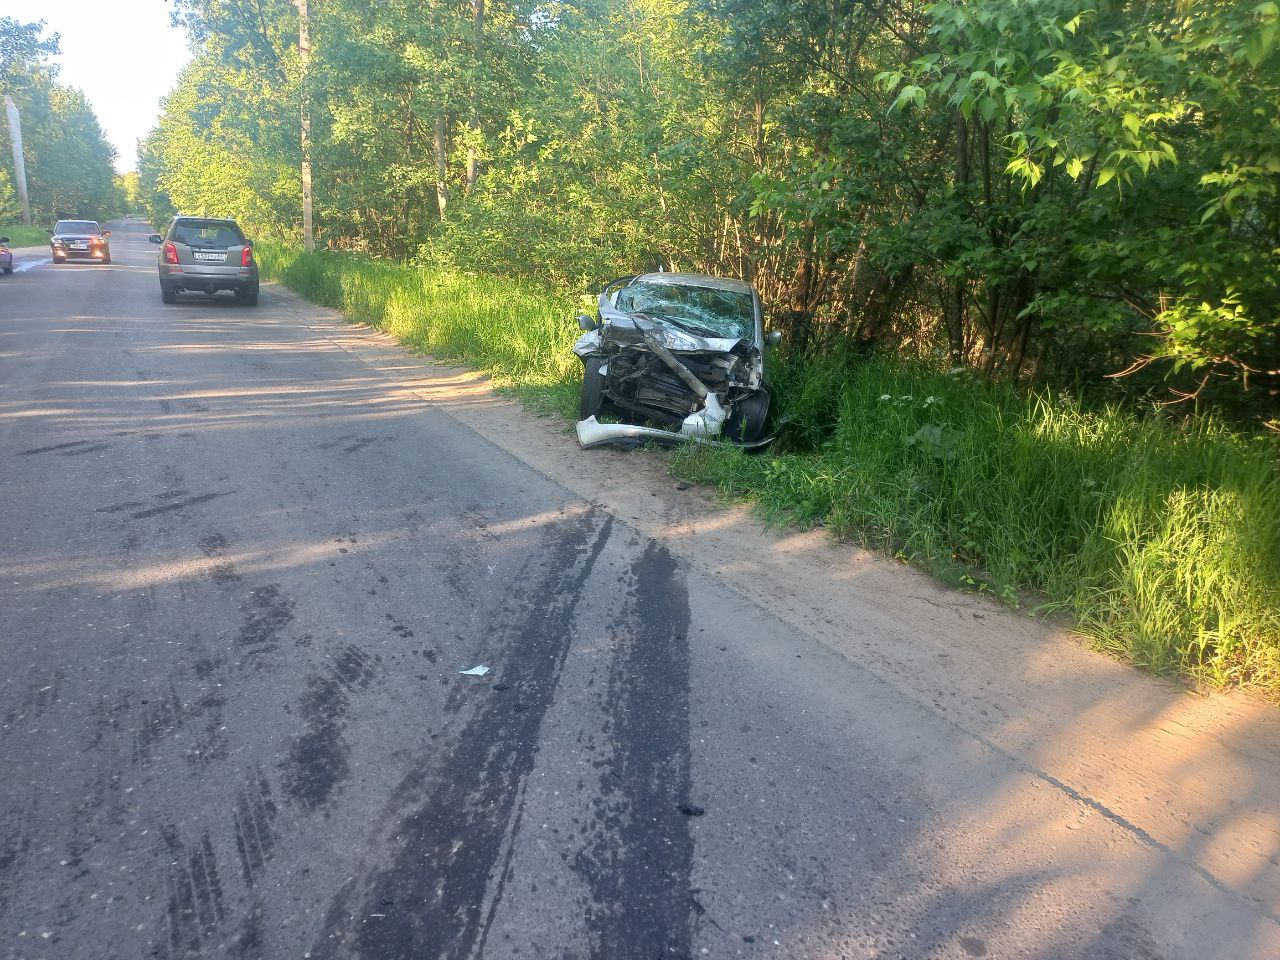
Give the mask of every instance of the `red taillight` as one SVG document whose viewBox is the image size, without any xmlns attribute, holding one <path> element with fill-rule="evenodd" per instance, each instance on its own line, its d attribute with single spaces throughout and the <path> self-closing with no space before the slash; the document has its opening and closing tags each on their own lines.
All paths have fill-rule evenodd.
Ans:
<svg viewBox="0 0 1280 960">
<path fill-rule="evenodd" d="M 169 264 L 178 264 L 178 257 L 175 245 L 171 241 L 165 244 L 163 249 L 164 261 Z"/>
<path fill-rule="evenodd" d="M 253 260 L 251 248 L 245 246 L 242 251 L 241 266 L 244 267 L 249 267 L 253 265 Z"/>
</svg>

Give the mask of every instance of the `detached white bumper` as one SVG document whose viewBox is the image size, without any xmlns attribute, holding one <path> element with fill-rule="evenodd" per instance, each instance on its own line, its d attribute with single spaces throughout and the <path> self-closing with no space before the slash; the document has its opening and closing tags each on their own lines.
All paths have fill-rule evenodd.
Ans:
<svg viewBox="0 0 1280 960">
<path fill-rule="evenodd" d="M 722 447 L 736 447 L 749 450 L 763 447 L 771 443 L 776 437 L 772 436 L 750 443 L 742 444 L 679 432 L 626 424 L 602 424 L 593 416 L 577 423 L 576 430 L 580 444 L 584 449 L 647 440 L 667 445 L 674 445 L 685 442 L 691 442 L 703 445 Z"/>
</svg>

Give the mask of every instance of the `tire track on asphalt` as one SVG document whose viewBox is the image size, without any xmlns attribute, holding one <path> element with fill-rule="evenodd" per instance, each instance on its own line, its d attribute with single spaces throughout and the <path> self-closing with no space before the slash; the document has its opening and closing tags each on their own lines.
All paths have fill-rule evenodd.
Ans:
<svg viewBox="0 0 1280 960">
<path fill-rule="evenodd" d="M 593 898 L 585 920 L 593 941 L 592 957 L 691 957 L 693 840 L 688 817 L 701 815 L 702 809 L 691 804 L 689 603 L 687 589 L 675 559 L 663 545 L 651 540 L 631 568 L 631 585 L 626 604 L 613 625 L 616 646 L 604 700 L 612 751 L 596 765 L 600 768 L 599 789 L 585 847 L 574 860 L 575 869 L 587 882 Z"/>
<path fill-rule="evenodd" d="M 488 888 L 519 821 L 519 798 L 533 768 L 542 722 L 553 700 L 572 637 L 572 619 L 583 588 L 612 531 L 613 518 L 593 510 L 548 527 L 525 588 L 517 587 L 494 619 L 488 653 L 498 662 L 497 673 L 503 688 L 475 685 L 461 687 L 453 709 L 461 709 L 472 694 L 480 698 L 460 734 L 424 767 L 412 770 L 393 794 L 392 804 L 411 807 L 406 814 L 393 816 L 394 827 L 380 843 L 391 851 L 389 864 L 349 883 L 334 899 L 320 940 L 310 953 L 313 958 L 359 958 L 363 960 L 419 960 L 467 957 L 482 939 Z"/>
</svg>

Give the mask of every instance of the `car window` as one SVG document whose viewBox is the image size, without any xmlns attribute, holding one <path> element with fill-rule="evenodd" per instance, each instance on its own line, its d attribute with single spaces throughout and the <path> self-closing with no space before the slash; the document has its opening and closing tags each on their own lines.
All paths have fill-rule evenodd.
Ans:
<svg viewBox="0 0 1280 960">
<path fill-rule="evenodd" d="M 60 234 L 97 234 L 101 232 L 97 222 L 87 221 L 66 220 L 64 221 L 58 221 L 55 225 L 54 232 Z"/>
<path fill-rule="evenodd" d="M 227 221 L 184 221 L 175 225 L 172 239 L 185 245 L 216 247 L 229 247 L 244 243 L 243 235 L 235 224 Z"/>
<path fill-rule="evenodd" d="M 617 293 L 616 305 L 623 311 L 638 313 L 660 321 L 664 319 L 691 324 L 716 336 L 749 339 L 754 335 L 754 305 L 751 293 L 681 284 L 638 282 L 625 287 Z"/>
</svg>

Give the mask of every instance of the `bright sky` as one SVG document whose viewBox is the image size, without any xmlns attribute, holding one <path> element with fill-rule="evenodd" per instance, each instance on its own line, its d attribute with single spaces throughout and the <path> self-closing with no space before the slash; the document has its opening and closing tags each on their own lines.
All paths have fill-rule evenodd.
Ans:
<svg viewBox="0 0 1280 960">
<path fill-rule="evenodd" d="M 170 4 L 164 0 L 59 0 L 55 3 L 26 0 L 0 0 L 0 14 L 26 22 L 46 20 L 45 35 L 60 33 L 62 55 L 56 59 L 61 83 L 79 88 L 86 94 L 117 153 L 116 169 L 121 172 L 136 168 L 136 144 L 154 125 L 159 112 L 159 101 L 174 87 L 177 74 L 190 58 L 185 33 L 170 26 Z"/>
</svg>

